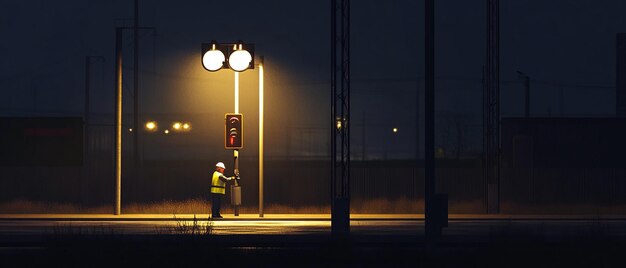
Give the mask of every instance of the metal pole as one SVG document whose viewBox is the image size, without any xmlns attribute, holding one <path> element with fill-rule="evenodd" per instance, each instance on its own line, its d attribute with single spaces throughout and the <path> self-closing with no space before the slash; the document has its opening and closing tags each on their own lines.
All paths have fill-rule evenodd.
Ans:
<svg viewBox="0 0 626 268">
<path fill-rule="evenodd" d="M 486 52 L 485 75 L 484 122 L 484 165 L 485 169 L 483 173 L 487 184 L 487 213 L 499 213 L 500 165 L 500 69 L 499 65 L 500 61 L 500 31 L 499 0 L 486 0 Z"/>
<path fill-rule="evenodd" d="M 337 6 L 338 0 L 331 0 L 331 93 L 332 97 L 331 102 L 332 126 L 331 141 L 331 232 L 336 237 L 343 238 L 350 235 L 350 154 L 350 127 L 352 123 L 350 119 L 350 0 L 340 0 L 341 6 Z M 337 39 L 338 27 L 341 38 L 339 59 L 337 55 Z M 337 90 L 337 76 L 338 70 L 342 73 L 339 82 L 341 86 L 340 91 Z M 337 25 L 337 17 L 341 17 L 341 24 Z M 337 68 L 340 63 L 341 70 Z"/>
<path fill-rule="evenodd" d="M 361 137 L 361 148 L 362 146 L 361 152 L 362 156 L 361 157 L 361 161 L 364 163 L 366 159 L 366 116 L 364 111 L 362 114 L 362 118 Z"/>
<path fill-rule="evenodd" d="M 435 117 L 434 105 L 435 101 L 434 96 L 434 55 L 435 51 L 434 42 L 434 0 L 426 0 L 425 3 L 425 96 L 424 100 L 425 104 L 425 192 L 425 228 L 427 241 L 432 241 L 436 237 L 437 228 L 434 216 L 435 178 L 434 155 L 434 121 Z"/>
<path fill-rule="evenodd" d="M 133 72 L 134 86 L 133 96 L 134 104 L 133 109 L 134 107 L 133 116 L 134 116 L 133 123 L 133 155 L 135 167 L 139 166 L 139 137 L 140 133 L 139 128 L 139 93 L 138 95 L 139 87 L 139 7 L 138 0 L 134 0 L 134 50 L 133 54 L 134 58 L 134 68 Z"/>
<path fill-rule="evenodd" d="M 264 190 L 263 188 L 264 180 L 263 176 L 264 170 L 264 152 L 263 148 L 264 142 L 264 87 L 264 59 L 265 58 L 261 57 L 261 62 L 259 66 L 259 217 L 264 217 L 264 213 L 263 206 L 264 198 L 263 194 Z"/>
<path fill-rule="evenodd" d="M 496 202 L 495 213 L 499 213 L 500 209 L 500 185 L 501 151 L 500 137 L 501 133 L 501 124 L 500 87 L 500 0 L 494 0 L 495 2 L 494 16 L 495 20 L 495 35 L 494 52 L 495 66 L 494 70 L 495 78 L 494 85 L 496 89 L 495 94 L 497 104 L 495 108 L 496 112 L 496 124 L 495 147 L 495 172 L 495 196 Z"/>
<path fill-rule="evenodd" d="M 349 234 L 349 226 L 350 222 L 349 215 L 350 188 L 349 184 L 350 180 L 350 159 L 351 155 L 350 144 L 351 117 L 350 108 L 350 0 L 342 0 L 341 5 L 341 15 L 342 19 L 341 24 L 341 107 L 341 116 L 343 123 L 341 135 L 342 145 L 341 151 L 342 169 L 341 191 L 343 227 L 345 232 Z"/>
<path fill-rule="evenodd" d="M 235 74 L 235 82 L 234 91 L 235 113 L 238 114 L 239 112 L 239 72 L 234 72 Z"/>
<path fill-rule="evenodd" d="M 524 78 L 525 96 L 525 117 L 528 118 L 530 117 L 530 93 L 529 76 L 525 75 Z"/>
<path fill-rule="evenodd" d="M 238 114 L 239 112 L 239 72 L 235 72 L 235 113 Z M 238 170 L 238 150 L 234 150 L 233 152 L 234 154 L 235 170 L 235 176 L 239 175 Z M 239 215 L 238 206 L 234 204 L 234 215 L 237 216 Z M 235 182 L 235 186 L 239 185 L 238 184 L 236 179 Z M 231 191 L 231 195 L 233 194 Z"/>
<path fill-rule="evenodd" d="M 83 174 L 81 182 L 81 188 L 82 202 L 87 203 L 89 202 L 88 186 L 89 174 L 89 162 L 88 153 L 89 135 L 90 95 L 90 56 L 85 56 L 85 89 L 84 112 L 84 116 L 83 147 L 83 168 L 82 170 Z"/>
<path fill-rule="evenodd" d="M 418 79 L 417 81 L 415 105 L 416 131 L 416 136 L 415 151 L 416 161 L 419 161 L 420 157 L 419 158 L 420 152 L 420 134 L 421 130 L 419 126 L 420 126 L 420 107 L 421 109 L 420 103 L 421 79 Z"/>
<path fill-rule="evenodd" d="M 115 116 L 115 172 L 116 186 L 115 199 L 115 206 L 114 215 L 121 215 L 121 170 L 122 138 L 121 133 L 122 135 L 122 50 L 123 46 L 122 39 L 122 28 L 116 28 L 116 84 L 115 99 L 116 97 L 115 111 L 116 115 Z"/>
<path fill-rule="evenodd" d="M 86 55 L 85 60 L 85 89 L 84 112 L 84 134 L 83 149 L 86 151 L 83 155 L 83 164 L 86 165 L 87 155 L 87 147 L 89 135 L 89 126 L 90 104 L 90 61 L 91 57 Z"/>
<path fill-rule="evenodd" d="M 234 167 L 235 165 L 234 172 L 235 176 L 238 176 L 239 174 L 239 165 L 238 154 L 238 150 L 235 150 L 233 151 L 234 155 Z M 239 205 L 237 205 L 237 203 L 230 202 L 233 203 L 234 215 L 235 216 L 239 216 Z M 237 179 L 235 179 L 234 182 L 234 187 L 231 187 L 231 200 L 235 200 L 234 199 L 232 196 L 235 194 L 234 191 L 235 189 L 238 185 Z"/>
<path fill-rule="evenodd" d="M 331 146 L 330 157 L 331 164 L 330 173 L 331 210 L 331 229 L 333 234 L 336 233 L 334 226 L 336 225 L 338 220 L 336 217 L 336 192 L 338 176 L 337 175 L 337 133 L 339 130 L 339 126 L 337 126 L 337 120 L 341 120 L 337 116 L 337 87 L 336 83 L 337 77 L 337 29 L 336 16 L 337 18 L 337 0 L 331 0 L 331 8 L 330 12 L 331 18 L 331 34 L 330 38 L 331 58 L 330 57 L 331 64 L 330 68 L 331 96 L 331 113 L 330 142 Z"/>
</svg>

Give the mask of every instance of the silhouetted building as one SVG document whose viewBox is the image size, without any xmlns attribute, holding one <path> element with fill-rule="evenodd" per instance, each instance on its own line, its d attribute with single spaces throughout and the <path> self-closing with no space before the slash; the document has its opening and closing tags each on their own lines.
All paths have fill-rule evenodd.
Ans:
<svg viewBox="0 0 626 268">
<path fill-rule="evenodd" d="M 626 162 L 626 118 L 502 118 L 502 164 L 504 168 L 622 168 Z"/>
<path fill-rule="evenodd" d="M 83 120 L 79 117 L 0 117 L 0 166 L 81 166 L 83 163 Z"/>
</svg>

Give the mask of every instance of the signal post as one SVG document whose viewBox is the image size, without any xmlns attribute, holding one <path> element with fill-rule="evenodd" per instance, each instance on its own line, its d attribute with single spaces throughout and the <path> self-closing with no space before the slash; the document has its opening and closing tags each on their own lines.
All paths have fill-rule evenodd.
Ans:
<svg viewBox="0 0 626 268">
<path fill-rule="evenodd" d="M 238 154 L 238 150 L 243 148 L 243 115 L 236 113 L 229 113 L 225 115 L 225 149 L 232 149 L 234 158 L 234 173 L 237 178 L 239 177 Z M 241 204 L 241 188 L 238 183 L 238 179 L 236 179 L 234 183 L 231 187 L 231 203 L 234 207 L 234 215 L 237 216 L 239 215 L 239 207 Z"/>
</svg>

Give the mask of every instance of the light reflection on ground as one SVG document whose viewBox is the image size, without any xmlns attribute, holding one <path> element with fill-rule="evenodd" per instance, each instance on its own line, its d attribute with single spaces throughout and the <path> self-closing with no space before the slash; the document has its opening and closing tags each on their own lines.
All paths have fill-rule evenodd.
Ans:
<svg viewBox="0 0 626 268">
<path fill-rule="evenodd" d="M 214 221 L 200 220 L 195 223 L 191 221 L 0 221 L 0 235 L 40 234 L 161 234 L 176 233 L 176 229 L 182 225 L 189 227 L 196 225 L 201 228 L 210 225 L 213 234 L 219 235 L 242 234 L 275 234 L 298 235 L 321 234 L 330 233 L 331 227 L 331 222 L 327 220 L 264 220 L 234 221 L 224 220 Z M 355 232 L 378 233 L 382 234 L 389 233 L 401 233 L 415 231 L 422 223 L 415 221 L 393 221 L 351 220 L 351 230 Z"/>
<path fill-rule="evenodd" d="M 509 234 L 520 234 L 537 235 L 556 238 L 589 234 L 605 236 L 626 238 L 626 221 L 621 220 L 609 221 L 572 221 L 556 220 L 490 221 L 461 220 L 450 222 L 448 227 L 443 230 L 444 235 L 451 237 L 462 237 L 469 236 L 486 238 L 494 235 Z M 38 221 L 0 221 L 0 237 L 11 237 L 46 234 L 134 234 L 139 235 L 148 234 L 177 234 L 176 228 L 182 224 L 192 226 L 194 221 L 48 221 L 36 220 Z M 262 235 L 306 235 L 329 234 L 331 229 L 330 221 L 326 220 L 217 220 L 211 222 L 205 220 L 194 223 L 200 227 L 211 224 L 211 233 L 217 235 L 249 234 Z M 423 221 L 413 220 L 351 220 L 351 233 L 373 235 L 409 235 L 414 236 L 423 234 Z"/>
</svg>

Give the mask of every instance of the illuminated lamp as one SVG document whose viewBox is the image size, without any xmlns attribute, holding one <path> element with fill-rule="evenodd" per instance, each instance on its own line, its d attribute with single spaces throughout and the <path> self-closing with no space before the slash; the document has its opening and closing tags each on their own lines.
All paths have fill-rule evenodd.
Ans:
<svg viewBox="0 0 626 268">
<path fill-rule="evenodd" d="M 235 51 L 231 53 L 229 57 L 228 62 L 230 68 L 237 72 L 241 72 L 244 71 L 249 68 L 252 58 L 251 54 L 247 50 L 243 49 L 241 44 L 237 45 L 235 45 Z M 238 45 L 238 50 L 237 48 Z"/>
<path fill-rule="evenodd" d="M 217 71 L 221 69 L 223 67 L 225 59 L 224 53 L 221 51 L 216 49 L 215 43 L 211 44 L 211 49 L 205 52 L 202 58 L 203 67 L 209 71 Z"/>
<path fill-rule="evenodd" d="M 146 130 L 151 131 L 155 131 L 157 130 L 157 126 L 156 122 L 152 121 L 148 122 L 147 122 L 145 126 Z"/>
</svg>

